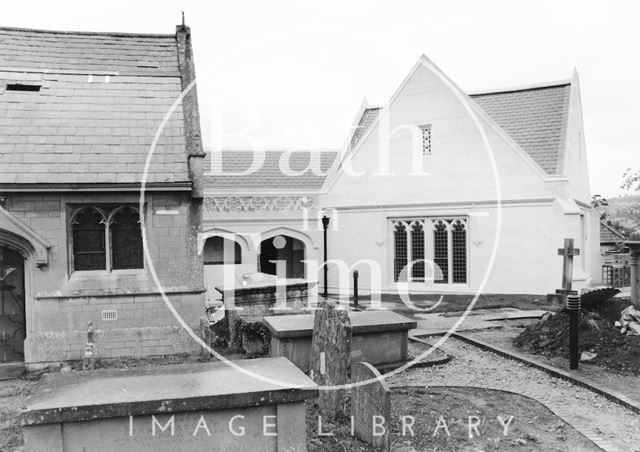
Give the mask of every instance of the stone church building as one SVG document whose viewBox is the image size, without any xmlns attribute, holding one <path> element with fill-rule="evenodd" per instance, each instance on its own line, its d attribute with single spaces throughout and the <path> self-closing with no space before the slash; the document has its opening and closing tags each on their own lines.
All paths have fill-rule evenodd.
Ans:
<svg viewBox="0 0 640 452">
<path fill-rule="evenodd" d="M 578 289 L 596 283 L 599 277 L 598 216 L 591 207 L 578 74 L 566 81 L 467 94 L 426 58 L 422 56 L 384 107 L 362 106 L 342 149 L 335 152 L 271 151 L 261 152 L 223 150 L 206 158 L 203 237 L 205 280 L 210 300 L 216 298 L 215 286 L 241 283 L 246 272 L 276 273 L 277 262 L 282 262 L 280 275 L 318 280 L 323 288 L 323 271 L 316 265 L 323 262 L 323 227 L 317 218 L 328 216 L 327 245 L 329 263 L 327 284 L 329 293 L 351 293 L 351 270 L 358 270 L 360 290 L 384 293 L 446 293 L 546 294 L 561 286 L 563 259 L 556 254 L 565 237 L 573 238 L 581 252 L 574 265 L 573 287 Z"/>
<path fill-rule="evenodd" d="M 0 362 L 23 361 L 29 366 L 82 358 L 89 321 L 96 327 L 99 357 L 135 356 L 190 352 L 200 349 L 168 311 L 162 292 L 188 324 L 196 328 L 204 306 L 202 264 L 197 252 L 197 236 L 201 222 L 203 156 L 195 89 L 190 91 L 170 114 L 170 108 L 194 77 L 189 27 L 178 26 L 175 35 L 147 35 L 61 32 L 0 28 Z M 166 114 L 167 121 L 150 155 L 156 132 Z M 148 256 L 144 255 L 143 239 L 147 241 Z"/>
<path fill-rule="evenodd" d="M 0 27 L 0 363 L 20 361 L 32 367 L 82 358 L 90 321 L 96 330 L 100 357 L 139 356 L 197 352 L 199 346 L 172 314 L 172 308 L 194 330 L 205 312 L 205 300 L 219 297 L 215 287 L 244 283 L 248 274 L 259 272 L 322 281 L 323 246 L 329 258 L 327 285 L 330 293 L 349 292 L 351 271 L 359 270 L 361 290 L 368 292 L 544 294 L 560 286 L 562 260 L 556 254 L 565 237 L 573 237 L 581 253 L 574 265 L 574 288 L 593 284 L 598 276 L 598 217 L 591 208 L 578 77 L 558 83 L 467 94 L 423 56 L 384 107 L 362 105 L 343 147 L 335 152 L 269 151 L 261 155 L 250 150 L 214 152 L 206 158 L 202 148 L 190 30 L 182 24 L 170 35 L 60 32 Z M 327 241 L 320 218 L 328 218 Z"/>
</svg>

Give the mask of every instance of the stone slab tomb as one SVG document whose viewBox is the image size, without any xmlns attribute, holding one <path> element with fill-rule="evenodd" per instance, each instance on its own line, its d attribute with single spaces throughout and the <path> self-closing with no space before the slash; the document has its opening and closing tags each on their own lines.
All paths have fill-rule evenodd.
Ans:
<svg viewBox="0 0 640 452">
<path fill-rule="evenodd" d="M 313 295 L 312 290 L 318 283 L 300 279 L 278 279 L 274 276 L 263 274 L 251 274 L 244 278 L 241 284 L 233 284 L 227 287 L 216 287 L 216 290 L 222 294 L 226 323 L 228 327 L 228 334 L 230 343 L 240 344 L 248 354 L 262 347 L 262 343 L 254 344 L 255 339 L 251 337 L 243 337 L 241 329 L 248 324 L 259 324 L 265 316 L 284 315 L 308 312 L 309 298 Z M 264 347 L 268 349 L 268 340 Z"/>
<path fill-rule="evenodd" d="M 317 385 L 285 358 L 265 358 L 233 362 L 246 373 L 223 362 L 122 370 L 111 370 L 52 375 L 45 378 L 30 404 L 21 416 L 25 451 L 69 452 L 99 451 L 174 451 L 181 450 L 204 451 L 306 451 L 305 416 L 304 400 L 317 397 Z"/>
<path fill-rule="evenodd" d="M 377 366 L 389 365 L 408 360 L 408 330 L 417 328 L 417 322 L 399 314 L 389 311 L 349 311 L 349 317 L 352 329 L 351 354 L 351 363 L 365 361 Z M 271 334 L 270 356 L 275 357 L 281 356 L 287 358 L 304 372 L 308 372 L 310 368 L 311 345 L 313 330 L 313 315 L 307 314 L 278 316 L 265 317 L 264 321 Z"/>
</svg>

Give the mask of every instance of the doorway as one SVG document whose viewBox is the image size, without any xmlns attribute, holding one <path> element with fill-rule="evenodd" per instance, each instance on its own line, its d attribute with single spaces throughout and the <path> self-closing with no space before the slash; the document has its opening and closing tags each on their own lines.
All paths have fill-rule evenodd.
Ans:
<svg viewBox="0 0 640 452">
<path fill-rule="evenodd" d="M 284 262 L 284 266 L 286 270 L 286 278 L 305 278 L 305 272 L 304 264 L 305 254 L 305 246 L 302 241 L 286 235 L 278 235 L 278 236 L 270 238 L 261 242 L 259 262 L 261 272 L 269 274 L 276 275 L 277 266 L 276 261 Z"/>
<path fill-rule="evenodd" d="M 24 341 L 26 337 L 25 285 L 24 278 L 24 259 L 20 253 L 7 247 L 0 246 L 0 363 L 24 361 Z"/>
</svg>

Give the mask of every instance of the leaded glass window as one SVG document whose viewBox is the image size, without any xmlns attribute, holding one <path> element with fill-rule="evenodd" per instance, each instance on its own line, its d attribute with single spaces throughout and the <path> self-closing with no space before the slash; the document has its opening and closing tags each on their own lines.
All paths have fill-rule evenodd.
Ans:
<svg viewBox="0 0 640 452">
<path fill-rule="evenodd" d="M 444 284 L 466 284 L 468 279 L 468 232 L 468 224 L 465 218 L 411 218 L 392 220 L 394 253 L 393 268 L 394 281 L 417 282 Z"/>
<path fill-rule="evenodd" d="M 451 232 L 452 240 L 452 275 L 453 283 L 467 283 L 467 248 L 466 225 L 464 221 L 456 220 L 452 222 Z"/>
<path fill-rule="evenodd" d="M 101 211 L 92 207 L 87 207 L 79 210 L 73 218 L 71 225 L 72 231 L 73 251 L 74 270 L 105 270 L 106 266 L 105 239 L 106 219 Z"/>
<path fill-rule="evenodd" d="M 448 275 L 449 265 L 449 258 L 448 247 L 449 243 L 448 236 L 448 229 L 446 221 L 438 220 L 434 222 L 433 234 L 434 248 L 434 282 L 437 283 L 447 284 L 449 281 Z"/>
<path fill-rule="evenodd" d="M 80 271 L 138 269 L 144 268 L 142 234 L 138 209 L 133 206 L 96 205 L 98 206 L 81 206 L 74 209 L 71 214 L 70 219 L 71 255 L 73 259 L 70 266 L 72 271 Z"/>
<path fill-rule="evenodd" d="M 425 277 L 425 252 L 424 229 L 423 223 L 419 221 L 412 222 L 411 233 L 411 259 L 412 265 L 411 272 L 412 280 L 417 281 L 424 281 Z"/>
<path fill-rule="evenodd" d="M 407 229 L 404 223 L 396 223 L 394 229 L 394 247 L 395 251 L 394 260 L 394 281 L 399 281 L 402 272 L 403 279 L 406 279 L 406 273 L 403 271 L 407 265 L 408 260 L 407 245 Z"/>
<path fill-rule="evenodd" d="M 132 207 L 126 206 L 114 211 L 110 221 L 112 269 L 130 269 L 143 268 L 143 257 L 142 236 L 138 211 Z"/>
</svg>

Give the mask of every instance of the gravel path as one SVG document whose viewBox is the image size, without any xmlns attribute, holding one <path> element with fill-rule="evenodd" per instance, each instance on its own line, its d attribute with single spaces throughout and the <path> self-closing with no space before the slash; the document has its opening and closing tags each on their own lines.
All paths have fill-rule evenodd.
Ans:
<svg viewBox="0 0 640 452">
<path fill-rule="evenodd" d="M 430 386 L 463 385 L 511 391 L 533 398 L 541 402 L 605 450 L 640 451 L 640 416 L 590 391 L 563 380 L 553 377 L 542 371 L 483 350 L 451 337 L 441 348 L 446 352 L 452 354 L 453 358 L 448 364 L 432 367 L 412 369 L 390 379 L 389 383 L 393 385 L 409 385 Z"/>
</svg>

